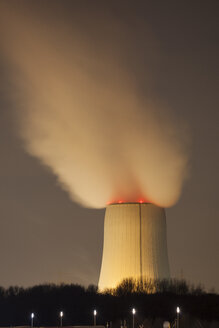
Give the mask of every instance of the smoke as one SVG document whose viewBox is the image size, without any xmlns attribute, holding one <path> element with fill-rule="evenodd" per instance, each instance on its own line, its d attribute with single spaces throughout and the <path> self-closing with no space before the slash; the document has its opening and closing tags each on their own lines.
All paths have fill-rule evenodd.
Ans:
<svg viewBox="0 0 219 328">
<path fill-rule="evenodd" d="M 167 207 L 173 205 L 179 198 L 183 183 L 187 175 L 187 166 L 188 158 L 184 126 L 174 118 L 167 107 L 150 95 L 150 87 L 153 83 L 153 66 L 157 56 L 158 47 L 140 18 L 135 12 L 116 19 L 112 8 L 104 9 L 99 1 L 98 11 L 87 2 L 80 6 L 74 2 L 40 2 L 13 2 L 13 6 L 0 1 L 1 47 L 8 73 L 13 84 L 13 91 L 8 95 L 13 99 L 16 110 L 16 121 L 18 132 L 24 143 L 26 149 L 30 154 L 39 158 L 43 164 L 49 167 L 57 177 L 60 184 L 69 194 L 71 198 L 84 206 L 99 208 L 104 207 L 108 202 L 121 201 L 149 201 L 161 206 Z M 61 4 L 65 3 L 70 12 L 69 15 Z"/>
</svg>

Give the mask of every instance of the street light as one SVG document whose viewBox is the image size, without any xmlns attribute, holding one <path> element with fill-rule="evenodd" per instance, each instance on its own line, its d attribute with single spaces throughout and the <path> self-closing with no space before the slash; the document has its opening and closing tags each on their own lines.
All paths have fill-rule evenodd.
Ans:
<svg viewBox="0 0 219 328">
<path fill-rule="evenodd" d="M 176 310 L 177 314 L 177 328 L 179 328 L 179 321 L 180 309 L 178 305 Z"/>
<path fill-rule="evenodd" d="M 34 313 L 31 313 L 31 327 L 33 327 L 34 315 Z"/>
<path fill-rule="evenodd" d="M 134 317 L 136 312 L 135 308 L 132 309 L 133 319 L 133 327 L 131 328 L 134 328 L 135 322 L 134 321 Z"/>
<path fill-rule="evenodd" d="M 60 311 L 60 327 L 62 327 L 62 320 L 64 313 L 63 315 L 63 311 Z"/>
<path fill-rule="evenodd" d="M 93 312 L 94 318 L 94 326 L 96 326 L 96 317 L 97 313 L 96 308 Z"/>
</svg>

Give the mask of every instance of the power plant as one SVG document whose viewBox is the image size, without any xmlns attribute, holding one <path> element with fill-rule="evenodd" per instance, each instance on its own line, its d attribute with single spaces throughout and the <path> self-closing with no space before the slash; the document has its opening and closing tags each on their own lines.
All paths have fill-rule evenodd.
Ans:
<svg viewBox="0 0 219 328">
<path fill-rule="evenodd" d="M 158 279 L 170 278 L 167 247 L 166 228 L 166 219 L 164 209 L 149 203 L 139 203 L 117 203 L 108 205 L 106 209 L 104 227 L 104 240 L 101 271 L 98 285 L 100 291 L 109 288 L 114 288 L 126 278 L 132 278 L 137 280 Z"/>
</svg>

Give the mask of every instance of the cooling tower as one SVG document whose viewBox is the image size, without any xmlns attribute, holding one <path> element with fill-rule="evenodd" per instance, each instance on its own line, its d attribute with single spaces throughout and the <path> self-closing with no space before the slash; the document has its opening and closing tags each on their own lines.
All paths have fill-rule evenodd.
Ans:
<svg viewBox="0 0 219 328">
<path fill-rule="evenodd" d="M 124 278 L 145 279 L 159 279 L 170 278 L 167 248 L 166 229 L 166 221 L 164 209 L 149 203 L 123 203 L 121 204 L 112 204 L 106 207 L 104 230 L 104 243 L 103 248 L 102 263 L 99 281 L 99 291 L 103 290 L 107 288 L 115 288 Z"/>
</svg>

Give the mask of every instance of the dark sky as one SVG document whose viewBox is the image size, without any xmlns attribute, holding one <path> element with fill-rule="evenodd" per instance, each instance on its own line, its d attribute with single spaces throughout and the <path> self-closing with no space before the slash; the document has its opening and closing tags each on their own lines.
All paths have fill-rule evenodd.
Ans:
<svg viewBox="0 0 219 328">
<path fill-rule="evenodd" d="M 209 290 L 212 286 L 219 292 L 219 240 L 218 235 L 219 227 L 218 180 L 219 155 L 218 150 L 219 131 L 218 92 L 219 25 L 218 21 L 219 1 L 135 1 L 131 2 L 123 1 L 80 1 L 59 1 L 39 1 L 35 11 L 36 17 L 43 20 L 48 19 L 48 25 L 57 20 L 65 25 L 65 21 L 78 20 L 84 34 L 97 33 L 99 38 L 105 38 L 101 28 L 107 18 L 107 24 L 121 21 L 127 28 L 127 37 L 123 39 L 126 49 L 130 48 L 125 59 L 129 64 L 139 86 L 144 91 L 146 84 L 151 93 L 169 105 L 178 119 L 183 119 L 189 127 L 191 138 L 190 175 L 184 186 L 181 197 L 176 205 L 166 210 L 167 218 L 168 248 L 172 277 L 184 278 L 194 283 L 203 283 Z M 71 201 L 67 192 L 62 190 L 52 172 L 41 164 L 39 160 L 27 154 L 16 132 L 16 124 L 13 113 L 16 106 L 11 104 L 9 90 L 11 86 L 10 73 L 3 58 L 0 65 L 0 108 L 1 112 L 0 131 L 0 152 L 1 156 L 0 185 L 0 263 L 0 285 L 21 285 L 26 286 L 46 282 L 69 282 L 87 284 L 98 282 L 101 259 L 103 235 L 104 210 L 86 209 Z M 144 64 L 150 66 L 150 58 L 152 70 L 156 71 L 149 87 L 147 77 L 141 74 Z M 156 52 L 151 54 L 151 50 L 144 41 L 144 33 L 148 35 L 148 30 L 153 37 Z M 90 33 L 90 27 L 93 20 L 95 28 Z M 138 40 L 136 52 L 132 50 L 137 44 L 132 40 Z M 22 6 L 26 6 L 29 1 L 21 1 Z"/>
</svg>

